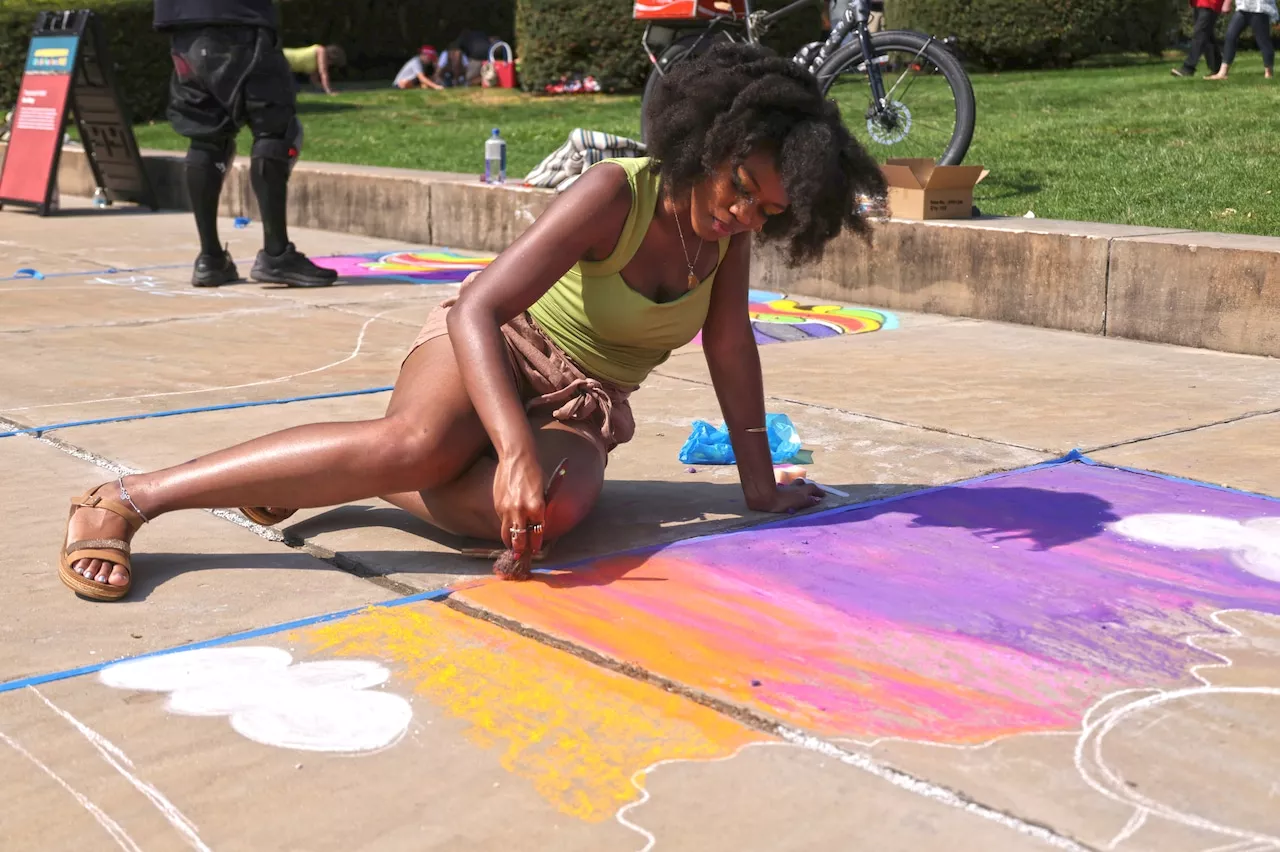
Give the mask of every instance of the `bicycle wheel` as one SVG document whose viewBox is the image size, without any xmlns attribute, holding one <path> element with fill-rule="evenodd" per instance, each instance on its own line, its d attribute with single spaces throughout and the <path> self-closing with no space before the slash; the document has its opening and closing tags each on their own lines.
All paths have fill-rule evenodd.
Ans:
<svg viewBox="0 0 1280 852">
<path fill-rule="evenodd" d="M 824 93 L 839 104 L 844 119 L 867 150 L 881 162 L 890 158 L 930 158 L 942 165 L 958 165 L 963 161 L 973 137 L 976 107 L 970 80 L 957 58 L 940 43 L 914 31 L 882 31 L 871 36 L 872 48 L 883 79 L 888 110 L 875 111 L 860 45 L 855 42 L 836 51 L 816 72 Z"/>
</svg>

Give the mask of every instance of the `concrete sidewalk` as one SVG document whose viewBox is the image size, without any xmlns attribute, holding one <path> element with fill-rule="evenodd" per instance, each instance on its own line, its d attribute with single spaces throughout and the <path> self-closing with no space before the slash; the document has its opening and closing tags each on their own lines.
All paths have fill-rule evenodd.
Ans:
<svg viewBox="0 0 1280 852">
<path fill-rule="evenodd" d="M 4 546 L 12 568 L 9 616 L 0 627 L 0 786 L 0 835 L 15 848 L 380 849 L 1158 849 L 1279 849 L 1280 563 L 1280 361 L 955 318 L 796 304 L 780 293 L 755 293 L 769 411 L 789 414 L 812 457 L 810 475 L 843 493 L 826 507 L 889 500 L 753 529 L 775 518 L 746 511 L 733 468 L 684 466 L 676 457 L 694 419 L 721 420 L 697 344 L 674 354 L 634 398 L 638 435 L 611 457 L 604 494 L 589 522 L 555 547 L 549 571 L 528 584 L 498 583 L 452 539 L 377 501 L 299 514 L 276 532 L 226 513 L 168 515 L 139 534 L 135 593 L 124 603 L 97 606 L 73 597 L 55 576 L 68 499 L 117 472 L 166 465 L 293 424 L 377 417 L 424 316 L 482 256 L 295 228 L 298 248 L 345 272 L 337 287 L 304 292 L 245 283 L 205 292 L 187 285 L 197 245 L 189 213 L 98 212 L 64 198 L 69 214 L 48 219 L 0 211 L 0 433 L 60 426 L 0 439 Z M 245 273 L 261 240 L 257 222 L 236 230 L 228 219 L 222 232 Z M 106 668 L 104 663 L 186 645 L 199 649 Z M 1039 466 L 1078 448 L 1098 463 Z"/>
</svg>

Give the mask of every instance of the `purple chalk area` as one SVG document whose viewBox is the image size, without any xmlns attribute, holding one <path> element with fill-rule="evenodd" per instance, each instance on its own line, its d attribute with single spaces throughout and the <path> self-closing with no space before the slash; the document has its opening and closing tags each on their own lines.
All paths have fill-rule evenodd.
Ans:
<svg viewBox="0 0 1280 852">
<path fill-rule="evenodd" d="M 663 557 L 687 559 L 759 587 L 804 596 L 846 616 L 883 619 L 921 629 L 958 634 L 1072 665 L 1119 674 L 1139 670 L 1178 676 L 1192 663 L 1212 659 L 1185 644 L 1187 635 L 1219 629 L 1207 620 L 1214 610 L 1238 608 L 1280 614 L 1280 585 L 1243 571 L 1225 551 L 1174 549 L 1128 540 L 1107 528 L 1120 518 L 1149 513 L 1205 514 L 1236 520 L 1280 516 L 1280 506 L 1260 498 L 1108 468 L 1069 463 L 927 492 L 878 505 L 792 519 L 770 527 L 663 548 Z"/>
</svg>

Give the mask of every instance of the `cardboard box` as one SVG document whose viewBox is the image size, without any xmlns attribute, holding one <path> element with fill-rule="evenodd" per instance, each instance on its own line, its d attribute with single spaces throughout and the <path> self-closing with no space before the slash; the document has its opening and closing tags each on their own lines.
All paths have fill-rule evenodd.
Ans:
<svg viewBox="0 0 1280 852">
<path fill-rule="evenodd" d="M 890 216 L 894 218 L 923 220 L 972 218 L 974 188 L 989 172 L 981 166 L 938 166 L 932 159 L 890 159 L 881 167 L 888 185 L 887 199 Z"/>
</svg>

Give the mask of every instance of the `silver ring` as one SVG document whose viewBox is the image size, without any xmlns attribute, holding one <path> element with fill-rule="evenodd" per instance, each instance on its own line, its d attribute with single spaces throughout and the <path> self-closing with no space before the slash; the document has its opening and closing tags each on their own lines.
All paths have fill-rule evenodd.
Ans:
<svg viewBox="0 0 1280 852">
<path fill-rule="evenodd" d="M 530 525 L 532 531 L 537 532 L 542 532 L 542 524 L 538 523 Z"/>
<path fill-rule="evenodd" d="M 516 526 L 512 526 L 508 531 L 513 535 L 519 534 L 525 532 L 526 530 L 522 528 Z"/>
</svg>

